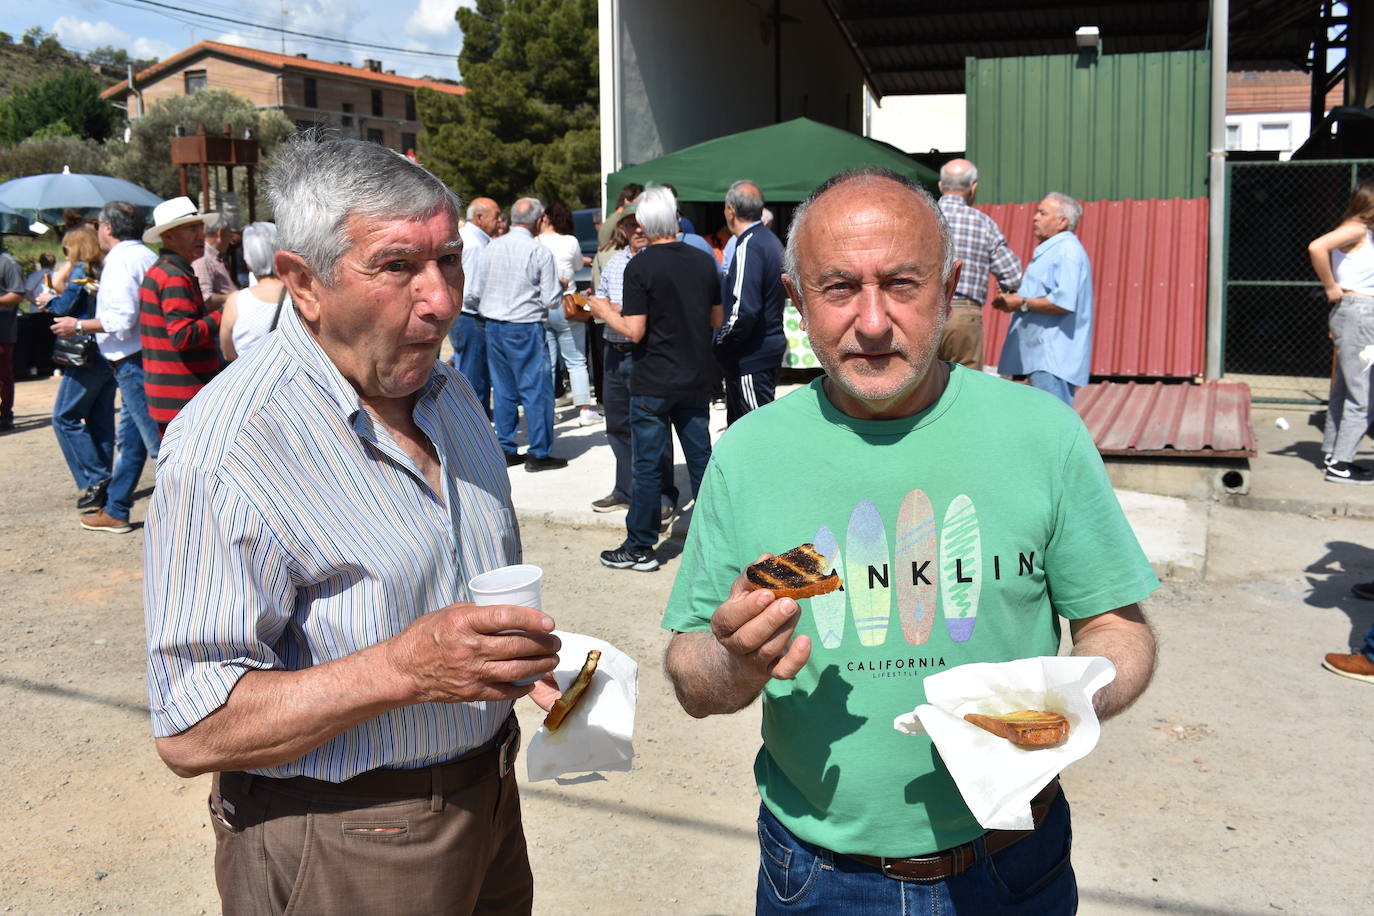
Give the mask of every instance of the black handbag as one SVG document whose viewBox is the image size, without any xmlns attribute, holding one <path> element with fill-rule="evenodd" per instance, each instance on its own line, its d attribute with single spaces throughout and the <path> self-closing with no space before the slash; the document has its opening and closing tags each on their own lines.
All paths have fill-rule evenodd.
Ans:
<svg viewBox="0 0 1374 916">
<path fill-rule="evenodd" d="M 68 337 L 56 337 L 53 348 L 52 361 L 60 367 L 80 367 L 90 365 L 100 358 L 94 335 L 78 334 Z"/>
</svg>

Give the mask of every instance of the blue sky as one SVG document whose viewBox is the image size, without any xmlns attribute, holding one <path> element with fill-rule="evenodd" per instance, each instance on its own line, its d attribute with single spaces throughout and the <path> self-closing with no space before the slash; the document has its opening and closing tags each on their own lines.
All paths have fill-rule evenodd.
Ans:
<svg viewBox="0 0 1374 916">
<path fill-rule="evenodd" d="M 148 5 L 132 0 L 46 0 L 37 4 L 13 0 L 0 0 L 0 29 L 17 37 L 36 24 L 57 35 L 64 45 L 79 52 L 106 45 L 126 49 L 132 56 L 163 58 L 202 40 L 216 40 L 274 51 L 293 54 L 304 52 L 316 59 L 360 64 L 365 58 L 381 59 L 384 68 L 408 76 L 430 75 L 458 79 L 456 60 L 462 38 L 453 14 L 459 5 L 472 6 L 472 0 L 203 0 L 156 0 L 168 6 L 307 33 L 445 55 L 441 57 L 338 45 L 273 32 Z"/>
</svg>

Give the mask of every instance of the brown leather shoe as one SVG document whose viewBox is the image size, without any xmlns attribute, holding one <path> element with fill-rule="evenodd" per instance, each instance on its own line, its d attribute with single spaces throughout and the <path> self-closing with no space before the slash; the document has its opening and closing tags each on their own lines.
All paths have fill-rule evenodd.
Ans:
<svg viewBox="0 0 1374 916">
<path fill-rule="evenodd" d="M 113 533 L 127 533 L 133 530 L 132 525 L 126 520 L 120 520 L 110 515 L 102 509 L 96 513 L 81 517 L 81 527 L 86 530 Z"/>
<path fill-rule="evenodd" d="M 1374 664 L 1362 653 L 1356 653 L 1349 654 L 1331 653 L 1326 655 L 1322 665 L 1325 669 L 1342 676 L 1358 680 L 1374 683 Z"/>
</svg>

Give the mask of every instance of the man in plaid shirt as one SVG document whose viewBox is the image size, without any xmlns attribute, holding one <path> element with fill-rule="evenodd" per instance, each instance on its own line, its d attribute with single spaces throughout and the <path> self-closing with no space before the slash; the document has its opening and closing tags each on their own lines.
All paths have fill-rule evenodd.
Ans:
<svg viewBox="0 0 1374 916">
<path fill-rule="evenodd" d="M 1018 290 L 1022 276 L 1020 261 L 1010 249 L 1001 230 L 990 217 L 972 207 L 978 184 L 978 172 L 973 163 L 965 159 L 953 159 L 941 168 L 939 183 L 941 194 L 939 205 L 952 237 L 954 253 L 963 265 L 938 352 L 938 359 L 952 361 L 981 372 L 983 343 L 982 310 L 987 291 L 987 277 L 990 272 L 996 277 L 1002 293 Z"/>
</svg>

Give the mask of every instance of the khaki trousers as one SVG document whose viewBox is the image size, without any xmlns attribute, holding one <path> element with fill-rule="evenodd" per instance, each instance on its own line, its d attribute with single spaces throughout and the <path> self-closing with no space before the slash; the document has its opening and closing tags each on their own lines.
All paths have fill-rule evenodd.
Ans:
<svg viewBox="0 0 1374 916">
<path fill-rule="evenodd" d="M 957 298 L 952 301 L 951 312 L 944 329 L 938 352 L 938 359 L 955 362 L 976 371 L 982 371 L 983 332 L 982 305 L 966 299 Z"/>
<path fill-rule="evenodd" d="M 270 914 L 366 914 L 370 916 L 440 914 L 496 916 L 528 916 L 532 906 L 532 879 L 522 827 L 514 772 L 500 776 L 494 765 L 489 776 L 444 794 L 419 798 L 360 798 L 303 790 L 287 782 L 241 773 L 216 773 L 209 804 L 216 841 L 215 874 L 225 916 L 266 916 Z"/>
</svg>

